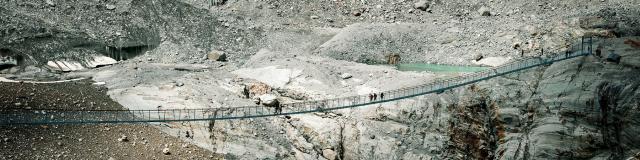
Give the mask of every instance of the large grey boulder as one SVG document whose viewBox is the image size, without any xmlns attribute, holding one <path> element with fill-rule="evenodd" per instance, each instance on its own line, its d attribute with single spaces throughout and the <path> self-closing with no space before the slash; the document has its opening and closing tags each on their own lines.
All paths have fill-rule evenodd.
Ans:
<svg viewBox="0 0 640 160">
<path fill-rule="evenodd" d="M 106 9 L 111 10 L 112 10 L 116 9 L 116 5 L 111 4 L 107 4 L 106 7 Z"/>
<path fill-rule="evenodd" d="M 610 62 L 612 62 L 619 63 L 621 58 L 621 56 L 617 54 L 613 53 L 611 53 L 607 56 L 606 60 Z"/>
<path fill-rule="evenodd" d="M 45 0 L 45 2 L 47 5 L 52 7 L 56 5 L 53 1 L 54 0 Z"/>
<path fill-rule="evenodd" d="M 343 79 L 349 79 L 353 77 L 351 74 L 347 73 L 343 73 L 339 76 Z"/>
<path fill-rule="evenodd" d="M 210 52 L 207 55 L 207 59 L 214 61 L 226 61 L 226 53 L 224 51 L 214 50 Z"/>
<path fill-rule="evenodd" d="M 421 0 L 421 1 L 414 3 L 414 8 L 424 11 L 426 11 L 427 10 L 429 6 L 428 1 L 424 0 Z"/>
<path fill-rule="evenodd" d="M 481 16 L 491 16 L 492 14 L 489 9 L 490 8 L 488 8 L 484 6 L 483 6 L 477 11 L 479 12 Z"/>
<path fill-rule="evenodd" d="M 264 94 L 260 96 L 259 97 L 260 101 L 263 105 L 273 107 L 277 106 L 278 104 L 277 96 L 272 94 Z"/>
</svg>

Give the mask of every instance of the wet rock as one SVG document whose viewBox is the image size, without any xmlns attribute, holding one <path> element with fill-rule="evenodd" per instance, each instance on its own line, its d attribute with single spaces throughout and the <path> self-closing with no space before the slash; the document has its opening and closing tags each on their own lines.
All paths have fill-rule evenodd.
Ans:
<svg viewBox="0 0 640 160">
<path fill-rule="evenodd" d="M 214 61 L 226 61 L 226 53 L 222 51 L 216 50 L 214 50 L 210 52 L 207 55 L 207 59 Z"/>
<path fill-rule="evenodd" d="M 9 140 L 9 138 L 3 138 L 4 143 L 5 142 L 8 142 Z"/>
<path fill-rule="evenodd" d="M 19 103 L 14 103 L 15 106 L 18 107 L 22 106 L 22 103 L 17 102 Z"/>
<path fill-rule="evenodd" d="M 319 19 L 319 16 L 310 16 L 311 19 Z"/>
<path fill-rule="evenodd" d="M 175 85 L 175 86 L 180 87 L 184 86 L 184 83 L 180 82 L 177 82 Z"/>
<path fill-rule="evenodd" d="M 414 8 L 424 11 L 426 11 L 427 10 L 429 6 L 428 1 L 424 0 L 420 0 L 422 1 L 417 2 L 414 4 Z"/>
<path fill-rule="evenodd" d="M 483 6 L 477 11 L 479 12 L 481 16 L 491 16 L 492 14 L 489 9 L 490 8 L 488 8 L 484 6 Z"/>
</svg>

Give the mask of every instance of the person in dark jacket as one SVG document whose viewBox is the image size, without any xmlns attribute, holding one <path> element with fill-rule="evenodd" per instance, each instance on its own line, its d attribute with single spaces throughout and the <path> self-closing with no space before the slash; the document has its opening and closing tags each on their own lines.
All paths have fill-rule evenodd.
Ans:
<svg viewBox="0 0 640 160">
<path fill-rule="evenodd" d="M 372 101 L 373 101 L 373 96 L 370 92 L 369 96 L 369 100 Z"/>
<path fill-rule="evenodd" d="M 377 94 L 375 93 L 373 93 L 373 99 L 374 101 L 377 100 Z"/>
<path fill-rule="evenodd" d="M 380 99 L 383 100 L 384 98 L 384 93 L 382 91 L 380 94 Z"/>
</svg>

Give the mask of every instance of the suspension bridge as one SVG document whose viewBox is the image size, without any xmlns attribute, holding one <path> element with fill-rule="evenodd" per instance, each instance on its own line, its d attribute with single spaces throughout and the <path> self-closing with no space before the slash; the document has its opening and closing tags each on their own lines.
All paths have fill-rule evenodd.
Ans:
<svg viewBox="0 0 640 160">
<path fill-rule="evenodd" d="M 320 112 L 357 107 L 381 103 L 405 99 L 433 93 L 439 94 L 447 90 L 467 85 L 512 73 L 573 58 L 591 55 L 593 39 L 582 37 L 579 51 L 544 55 L 539 57 L 528 57 L 485 70 L 466 74 L 448 79 L 438 80 L 429 83 L 393 90 L 384 91 L 384 99 L 370 100 L 368 95 L 358 95 L 346 97 L 282 104 L 278 107 L 254 106 L 217 108 L 187 109 L 129 110 L 40 110 L 12 109 L 0 110 L 0 125 L 45 124 L 75 124 L 98 123 L 135 123 L 158 122 L 198 121 L 221 120 L 240 119 L 264 117 Z"/>
</svg>

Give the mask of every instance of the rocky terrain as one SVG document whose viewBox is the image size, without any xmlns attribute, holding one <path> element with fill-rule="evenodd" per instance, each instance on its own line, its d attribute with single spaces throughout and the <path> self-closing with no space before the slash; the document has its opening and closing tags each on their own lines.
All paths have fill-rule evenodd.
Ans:
<svg viewBox="0 0 640 160">
<path fill-rule="evenodd" d="M 157 129 L 155 125 L 136 125 L 132 124 L 112 125 L 77 125 L 40 125 L 18 126 L 0 126 L 0 146 L 2 150 L 0 154 L 0 159 L 179 159 L 183 158 L 194 159 L 218 159 L 220 155 L 193 145 L 188 142 L 172 136 Z M 40 109 L 112 110 L 123 109 L 122 106 L 110 99 L 106 94 L 106 88 L 94 85 L 88 79 L 83 81 L 49 84 L 15 83 L 0 82 L 0 88 L 4 93 L 0 95 L 0 105 L 2 110 L 23 108 Z"/>
<path fill-rule="evenodd" d="M 639 67 L 640 4 L 637 0 L 569 1 L 439 1 L 408 0 L 388 1 L 354 0 L 292 1 L 190 0 L 105 0 L 87 1 L 10 0 L 0 2 L 0 58 L 0 74 L 7 80 L 23 80 L 36 81 L 87 78 L 105 86 L 109 97 L 119 104 L 130 109 L 235 107 L 275 101 L 285 103 L 371 93 L 421 84 L 459 74 L 427 72 L 397 71 L 394 66 L 386 65 L 393 56 L 400 63 L 423 63 L 470 66 L 494 66 L 523 57 L 579 51 L 581 36 L 595 36 L 594 52 L 602 55 L 577 58 L 520 72 L 437 94 L 381 104 L 321 113 L 240 120 L 185 123 L 169 123 L 158 126 L 166 134 L 170 134 L 229 159 L 640 159 L 638 116 L 639 98 L 637 71 Z M 4 92 L 0 97 L 4 104 L 36 108 L 58 106 L 12 99 L 13 93 Z M 73 103 L 70 107 L 96 106 L 105 108 L 91 99 Z M 606 61 L 611 52 L 621 57 L 619 62 Z M 187 132 L 195 133 L 192 141 L 179 134 Z M 77 101 L 81 99 L 60 96 L 61 101 Z M 97 128 L 95 133 L 102 133 L 104 126 L 83 126 Z M 43 87 L 41 95 L 53 94 Z M 15 157 L 18 152 L 3 154 Z"/>
</svg>

